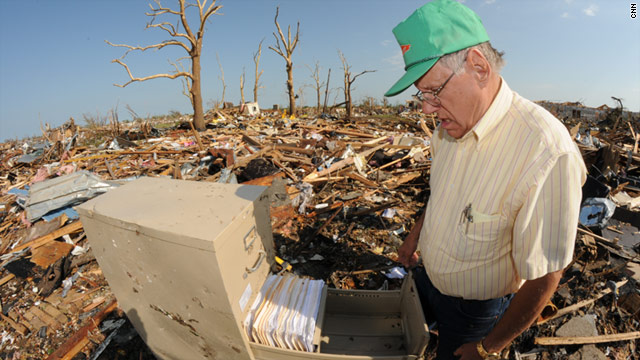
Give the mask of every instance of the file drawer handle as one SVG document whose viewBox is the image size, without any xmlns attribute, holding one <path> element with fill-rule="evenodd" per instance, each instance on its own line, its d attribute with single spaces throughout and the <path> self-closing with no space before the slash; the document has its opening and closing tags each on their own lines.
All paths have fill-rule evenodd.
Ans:
<svg viewBox="0 0 640 360">
<path fill-rule="evenodd" d="M 246 234 L 243 239 L 245 250 L 247 250 L 252 246 L 255 241 L 257 237 L 256 233 L 255 224 Z M 247 244 L 247 240 L 250 236 L 251 237 L 251 241 L 248 243 Z"/>
<path fill-rule="evenodd" d="M 248 273 L 252 273 L 256 271 L 258 269 L 265 258 L 267 254 L 266 253 L 264 250 L 260 250 L 259 253 L 259 257 L 255 264 L 252 268 L 246 268 L 246 272 Z"/>
</svg>

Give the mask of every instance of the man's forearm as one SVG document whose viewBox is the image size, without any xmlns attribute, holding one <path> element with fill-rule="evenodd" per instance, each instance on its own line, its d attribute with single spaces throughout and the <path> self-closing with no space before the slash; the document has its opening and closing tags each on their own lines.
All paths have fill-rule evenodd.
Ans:
<svg viewBox="0 0 640 360">
<path fill-rule="evenodd" d="M 410 240 L 408 241 L 413 241 L 417 244 L 424 221 L 426 211 L 426 209 L 418 219 L 410 231 L 408 235 L 405 239 L 405 241 Z"/>
<path fill-rule="evenodd" d="M 501 319 L 483 341 L 483 346 L 490 352 L 495 352 L 500 351 L 531 325 L 539 315 L 555 291 L 562 276 L 562 270 L 545 275 L 538 279 L 526 281 L 513 298 L 510 305 Z"/>
</svg>

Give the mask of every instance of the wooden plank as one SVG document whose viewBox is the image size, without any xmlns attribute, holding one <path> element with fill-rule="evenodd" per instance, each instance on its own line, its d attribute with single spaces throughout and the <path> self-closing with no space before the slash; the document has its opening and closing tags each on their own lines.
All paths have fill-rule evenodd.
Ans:
<svg viewBox="0 0 640 360">
<path fill-rule="evenodd" d="M 606 288 L 593 298 L 581 301 L 575 304 L 559 309 L 555 315 L 541 321 L 537 322 L 538 325 L 565 315 L 577 310 L 594 302 L 598 300 L 606 295 L 611 293 L 611 289 Z M 628 280 L 626 279 L 616 283 L 616 288 L 619 288 L 626 284 Z"/>
<path fill-rule="evenodd" d="M 33 306 L 27 311 L 31 313 L 43 322 L 50 328 L 53 329 L 57 329 L 61 324 L 53 317 L 42 310 L 37 306 Z"/>
<path fill-rule="evenodd" d="M 313 180 L 338 171 L 354 163 L 354 157 L 350 156 L 350 157 L 332 164 L 329 168 L 321 171 L 315 171 L 304 178 L 304 181 L 308 182 Z M 375 147 L 362 152 L 358 154 L 366 158 L 368 156 L 374 153 L 378 150 L 384 148 L 387 144 L 382 144 Z"/>
<path fill-rule="evenodd" d="M 10 325 L 15 331 L 19 333 L 23 336 L 29 333 L 29 329 L 27 327 L 0 313 L 0 317 Z"/>
<path fill-rule="evenodd" d="M 39 306 L 43 309 L 42 310 L 51 316 L 59 323 L 63 324 L 69 321 L 68 317 L 64 314 L 56 307 L 49 303 L 42 301 Z"/>
<path fill-rule="evenodd" d="M 385 181 L 382 183 L 389 189 L 394 189 L 399 186 L 414 180 L 414 179 L 418 178 L 422 175 L 421 172 L 408 172 Z"/>
<path fill-rule="evenodd" d="M 349 136 L 365 138 L 376 138 L 376 136 L 371 134 L 364 133 L 351 130 L 344 130 L 336 129 L 335 132 L 339 134 L 349 135 Z"/>
<path fill-rule="evenodd" d="M 284 178 L 284 174 L 281 172 L 275 174 L 253 179 L 242 183 L 244 185 L 252 185 L 267 186 L 271 186 L 272 183 L 274 179 L 279 178 Z"/>
<path fill-rule="evenodd" d="M 577 227 L 578 232 L 589 235 L 593 237 L 600 242 L 606 245 L 614 248 L 618 250 L 622 248 L 620 245 L 614 243 L 610 240 L 608 239 L 593 233 L 590 231 Z"/>
<path fill-rule="evenodd" d="M 431 138 L 433 135 L 429 128 L 426 126 L 426 122 L 421 120 L 420 120 L 419 124 L 422 130 Z"/>
<path fill-rule="evenodd" d="M 367 173 L 371 173 L 391 166 L 395 164 L 413 157 L 413 155 L 407 154 L 407 155 L 399 159 L 397 159 L 381 166 L 377 168 L 371 170 Z M 422 152 L 426 151 L 429 147 L 423 147 L 421 148 Z"/>
<path fill-rule="evenodd" d="M 284 151 L 295 152 L 308 155 L 312 155 L 315 153 L 315 149 L 311 148 L 307 149 L 291 146 L 276 144 L 269 146 L 269 148 Z"/>
<path fill-rule="evenodd" d="M 82 309 L 83 312 L 87 312 L 90 311 L 104 303 L 106 299 L 104 296 L 102 296 L 93 300 L 92 303 L 91 303 Z"/>
<path fill-rule="evenodd" d="M 35 332 L 39 331 L 40 328 L 47 325 L 43 320 L 38 317 L 37 317 L 35 313 L 31 311 L 26 311 L 23 317 L 26 321 L 28 327 L 29 327 L 31 331 Z"/>
<path fill-rule="evenodd" d="M 535 338 L 535 344 L 540 345 L 568 345 L 591 344 L 622 341 L 631 340 L 640 338 L 640 330 L 635 332 L 631 332 L 596 336 L 576 337 L 539 337 Z"/>
<path fill-rule="evenodd" d="M 34 249 L 39 247 L 64 235 L 66 235 L 82 229 L 82 224 L 79 220 L 75 222 L 61 228 L 41 237 L 14 248 L 11 252 L 19 251 L 25 248 L 30 247 Z"/>
<path fill-rule="evenodd" d="M 5 284 L 14 278 L 15 278 L 15 276 L 14 274 L 10 274 L 4 277 L 5 278 L 0 279 L 0 286 L 1 286 Z"/>
<path fill-rule="evenodd" d="M 32 256 L 30 261 L 44 269 L 55 263 L 59 259 L 68 255 L 74 247 L 74 245 L 63 242 L 56 241 L 52 241 L 32 250 Z"/>
<path fill-rule="evenodd" d="M 356 180 L 368 186 L 376 187 L 380 186 L 375 182 L 370 180 L 361 175 L 354 172 L 350 172 L 346 174 L 346 176 L 354 180 Z"/>
<path fill-rule="evenodd" d="M 90 320 L 87 325 L 81 328 L 53 353 L 46 360 L 70 360 L 84 348 L 89 342 L 88 333 L 98 327 L 101 322 L 112 312 L 117 308 L 117 303 L 114 299 L 109 305 Z"/>
</svg>

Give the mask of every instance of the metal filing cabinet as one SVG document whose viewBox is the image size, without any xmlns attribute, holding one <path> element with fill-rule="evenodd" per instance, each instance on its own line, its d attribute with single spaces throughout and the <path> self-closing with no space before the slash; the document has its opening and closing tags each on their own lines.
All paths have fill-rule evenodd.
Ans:
<svg viewBox="0 0 640 360">
<path fill-rule="evenodd" d="M 233 360 L 330 359 L 416 359 L 424 350 L 429 337 L 412 279 L 406 281 L 402 290 L 386 292 L 325 290 L 320 309 L 315 341 L 317 352 L 306 353 L 250 343 L 242 328 L 242 322 L 269 272 L 274 258 L 274 251 L 266 186 L 236 185 L 153 178 L 140 178 L 80 205 L 77 209 L 96 258 L 119 303 L 143 339 L 158 358 L 167 360 L 214 359 Z"/>
</svg>

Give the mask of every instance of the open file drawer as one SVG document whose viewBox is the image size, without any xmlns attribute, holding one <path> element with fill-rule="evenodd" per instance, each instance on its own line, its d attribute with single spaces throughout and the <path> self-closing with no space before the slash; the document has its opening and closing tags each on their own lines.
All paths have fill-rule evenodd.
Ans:
<svg viewBox="0 0 640 360">
<path fill-rule="evenodd" d="M 328 289 L 321 305 L 314 342 L 317 346 L 315 352 L 302 352 L 282 349 L 258 344 L 250 343 L 251 349 L 256 360 L 332 359 L 349 360 L 360 360 L 371 359 L 382 360 L 419 359 L 424 352 L 428 341 L 428 331 L 413 279 L 409 276 L 405 280 L 401 290 L 389 291 L 344 290 Z"/>
<path fill-rule="evenodd" d="M 329 289 L 320 308 L 315 337 L 316 352 L 302 352 L 282 349 L 250 343 L 241 324 L 269 273 L 274 254 L 269 212 L 269 200 L 264 186 L 234 185 L 153 178 L 140 178 L 80 205 L 77 209 L 95 256 L 119 303 L 143 339 L 159 359 L 263 359 L 412 359 L 423 352 L 428 335 L 412 280 L 407 281 L 402 291 L 345 291 Z"/>
</svg>

